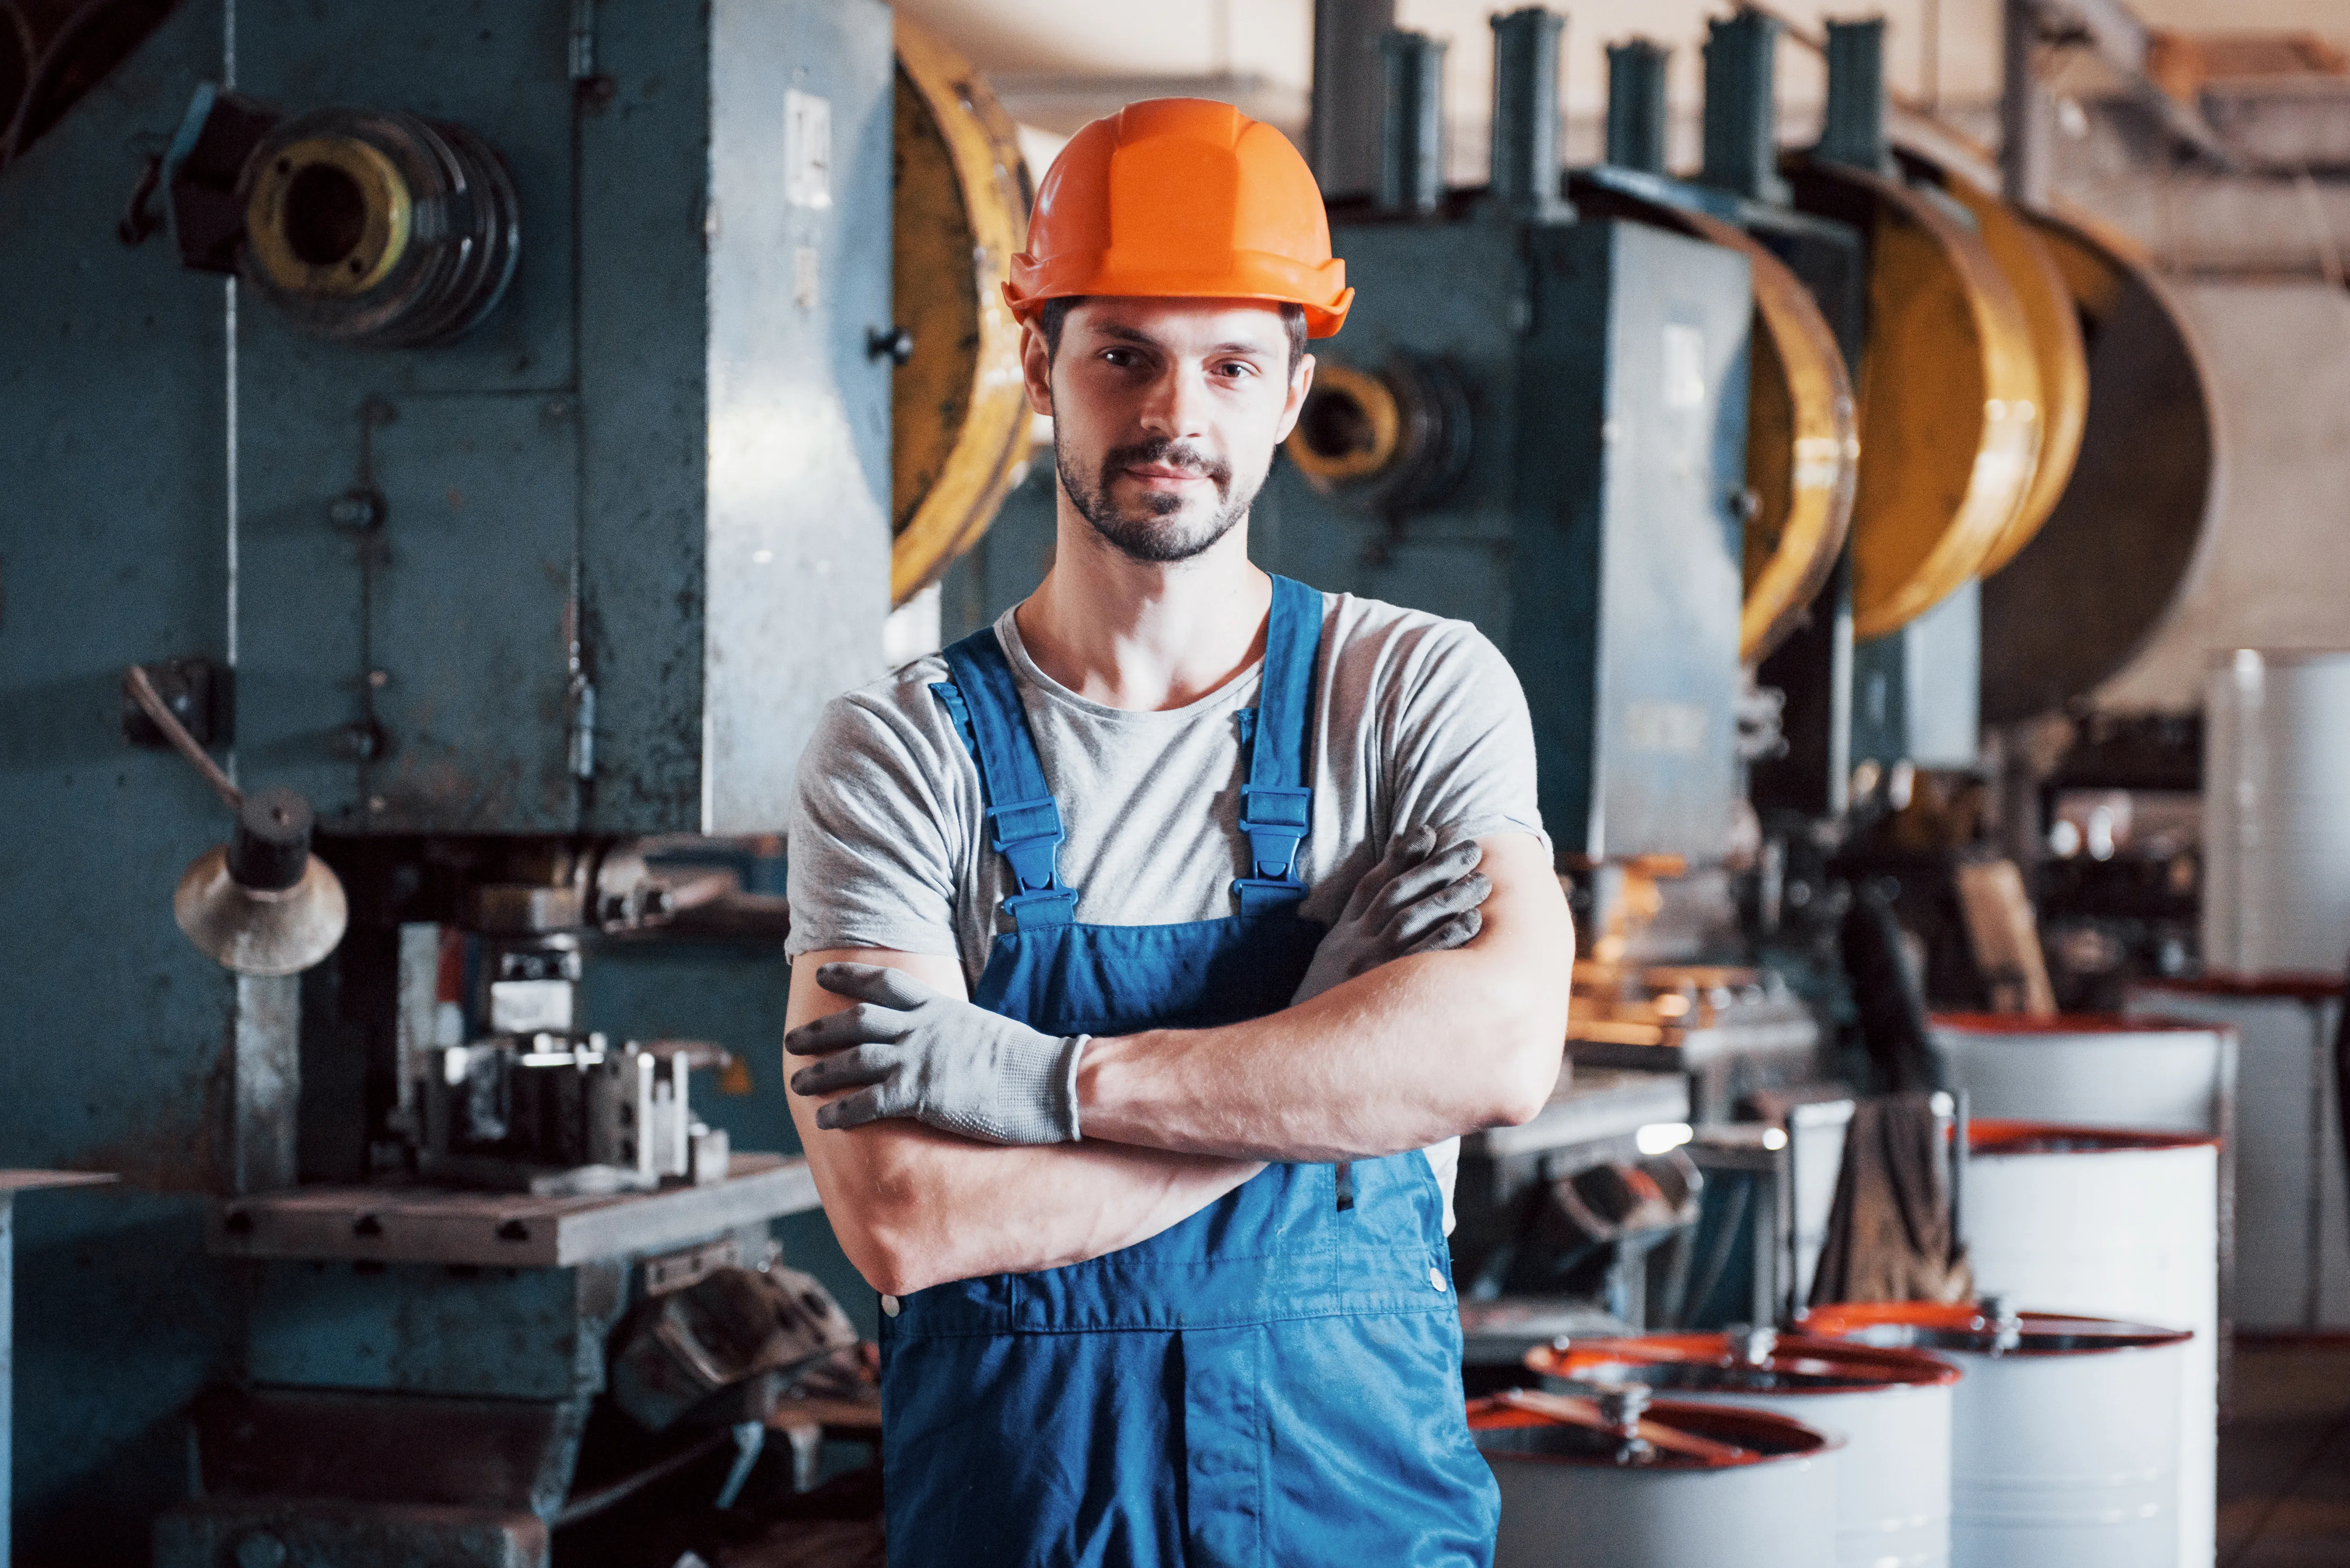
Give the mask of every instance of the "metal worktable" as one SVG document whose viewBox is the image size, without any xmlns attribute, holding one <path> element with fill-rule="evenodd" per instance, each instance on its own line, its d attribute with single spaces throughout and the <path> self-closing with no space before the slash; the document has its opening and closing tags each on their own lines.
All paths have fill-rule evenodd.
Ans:
<svg viewBox="0 0 2350 1568">
<path fill-rule="evenodd" d="M 565 1267 L 602 1259 L 660 1251 L 723 1230 L 819 1208 L 814 1179 L 805 1158 L 743 1152 L 733 1157 L 725 1180 L 706 1186 L 590 1197 L 552 1197 L 453 1189 L 408 1182 L 296 1188 L 224 1202 L 208 1225 L 208 1244 L 214 1254 L 247 1258 L 337 1260 L 520 1267 Z"/>
</svg>

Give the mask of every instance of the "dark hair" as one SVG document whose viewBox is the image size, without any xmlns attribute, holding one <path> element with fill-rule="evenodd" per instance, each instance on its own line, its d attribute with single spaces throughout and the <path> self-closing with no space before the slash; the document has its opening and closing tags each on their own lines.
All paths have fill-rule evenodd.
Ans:
<svg viewBox="0 0 2350 1568">
<path fill-rule="evenodd" d="M 1055 358 L 1067 317 L 1087 296 L 1056 296 L 1042 303 L 1035 324 L 1046 342 L 1049 360 Z M 1307 337 L 1304 308 L 1296 304 L 1284 302 L 1278 306 L 1289 342 L 1289 373 L 1294 376 L 1305 354 Z"/>
</svg>

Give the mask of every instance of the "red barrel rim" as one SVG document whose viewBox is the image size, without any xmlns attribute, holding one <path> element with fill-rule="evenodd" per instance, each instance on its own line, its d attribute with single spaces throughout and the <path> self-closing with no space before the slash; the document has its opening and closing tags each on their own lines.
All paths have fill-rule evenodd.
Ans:
<svg viewBox="0 0 2350 1568">
<path fill-rule="evenodd" d="M 1837 1303 L 1811 1308 L 1799 1325 L 1808 1334 L 1931 1352 L 2015 1357 L 2092 1355 L 2180 1345 L 2193 1339 L 2192 1331 L 2066 1314 L 2027 1311 L 2018 1314 L 2019 1331 L 2014 1344 L 2002 1345 L 1998 1324 L 1982 1314 L 1977 1303 Z"/>
<path fill-rule="evenodd" d="M 1685 1401 L 1656 1400 L 1647 1406 L 1643 1420 L 1733 1449 L 1733 1458 L 1700 1457 L 1659 1450 L 1633 1467 L 1617 1459 L 1614 1431 L 1598 1421 L 1569 1419 L 1513 1405 L 1506 1393 L 1469 1401 L 1467 1408 L 1469 1428 L 1489 1459 L 1522 1460 L 1616 1470 L 1626 1469 L 1672 1473 L 1715 1473 L 1792 1459 L 1811 1459 L 1843 1447 L 1841 1440 L 1788 1417 L 1766 1411 Z M 1497 1434 L 1546 1432 L 1560 1434 L 1571 1446 L 1554 1449 L 1513 1448 L 1493 1440 Z"/>
<path fill-rule="evenodd" d="M 2232 1027 L 2228 1024 L 2150 1015 L 2143 1017 L 2105 1012 L 2050 1013 L 2003 1013 L 1953 1012 L 1930 1014 L 1930 1028 L 1961 1033 L 2012 1037 L 2181 1033 L 2220 1033 Z"/>
<path fill-rule="evenodd" d="M 1742 1390 L 1725 1377 L 1721 1392 L 1796 1396 L 1853 1394 L 1897 1387 L 1941 1386 L 1958 1382 L 1960 1369 L 1925 1352 L 1793 1333 L 1780 1334 L 1767 1353 L 1755 1362 L 1741 1359 L 1729 1334 L 1697 1333 L 1581 1340 L 1529 1349 L 1523 1361 L 1529 1371 L 1544 1376 L 1586 1383 L 1605 1368 L 1627 1366 L 1685 1370 L 1691 1375 L 1762 1371 L 1783 1377 L 1809 1380 Z"/>
<path fill-rule="evenodd" d="M 2131 991 L 2193 995 L 2287 998 L 2304 1001 L 2328 1001 L 2345 994 L 2345 976 L 2319 971 L 2263 971 L 2240 975 L 2213 974 L 2187 978 L 2149 978 L 2131 982 Z"/>
<path fill-rule="evenodd" d="M 2220 1147 L 2221 1141 L 2215 1134 L 2120 1128 L 2008 1118 L 1977 1118 L 1968 1125 L 1970 1157 L 2144 1152 Z"/>
</svg>

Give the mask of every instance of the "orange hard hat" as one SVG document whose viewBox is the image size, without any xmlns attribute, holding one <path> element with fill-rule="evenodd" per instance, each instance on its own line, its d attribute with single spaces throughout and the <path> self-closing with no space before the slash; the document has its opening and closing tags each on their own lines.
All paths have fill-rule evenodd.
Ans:
<svg viewBox="0 0 2350 1568">
<path fill-rule="evenodd" d="M 1139 102 L 1082 128 L 1057 156 L 1038 191 L 1026 251 L 1014 257 L 1003 296 L 1016 317 L 1025 323 L 1047 299 L 1080 296 L 1250 298 L 1296 304 L 1304 309 L 1308 335 L 1318 338 L 1338 332 L 1352 301 L 1343 262 L 1333 257 L 1323 197 L 1303 157 L 1281 132 L 1219 101 L 1170 98 Z"/>
</svg>

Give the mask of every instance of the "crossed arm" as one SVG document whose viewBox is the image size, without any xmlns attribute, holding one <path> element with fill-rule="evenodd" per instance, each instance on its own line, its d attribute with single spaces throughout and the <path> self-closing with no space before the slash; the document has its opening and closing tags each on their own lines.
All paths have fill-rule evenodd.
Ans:
<svg viewBox="0 0 2350 1568">
<path fill-rule="evenodd" d="M 1480 933 L 1463 947 L 1399 959 L 1277 1014 L 1226 1027 L 1094 1039 L 1080 1057 L 1077 1088 L 1083 1142 L 1025 1147 L 983 1144 L 898 1118 L 836 1131 L 816 1127 L 817 1100 L 794 1093 L 790 1106 L 830 1220 L 850 1260 L 877 1289 L 893 1295 L 983 1273 L 1045 1269 L 1105 1254 L 1153 1236 L 1249 1179 L 1268 1161 L 1373 1158 L 1423 1147 L 1456 1134 L 1531 1119 L 1555 1088 L 1564 1042 L 1574 936 L 1563 897 L 1538 840 L 1506 834 L 1481 841 L 1490 888 Z M 965 994 L 959 966 L 950 958 L 872 950 L 806 953 L 794 966 L 787 1023 L 793 1029 L 855 1004 L 816 984 L 821 964 L 844 959 L 894 967 L 955 998 Z"/>
</svg>

